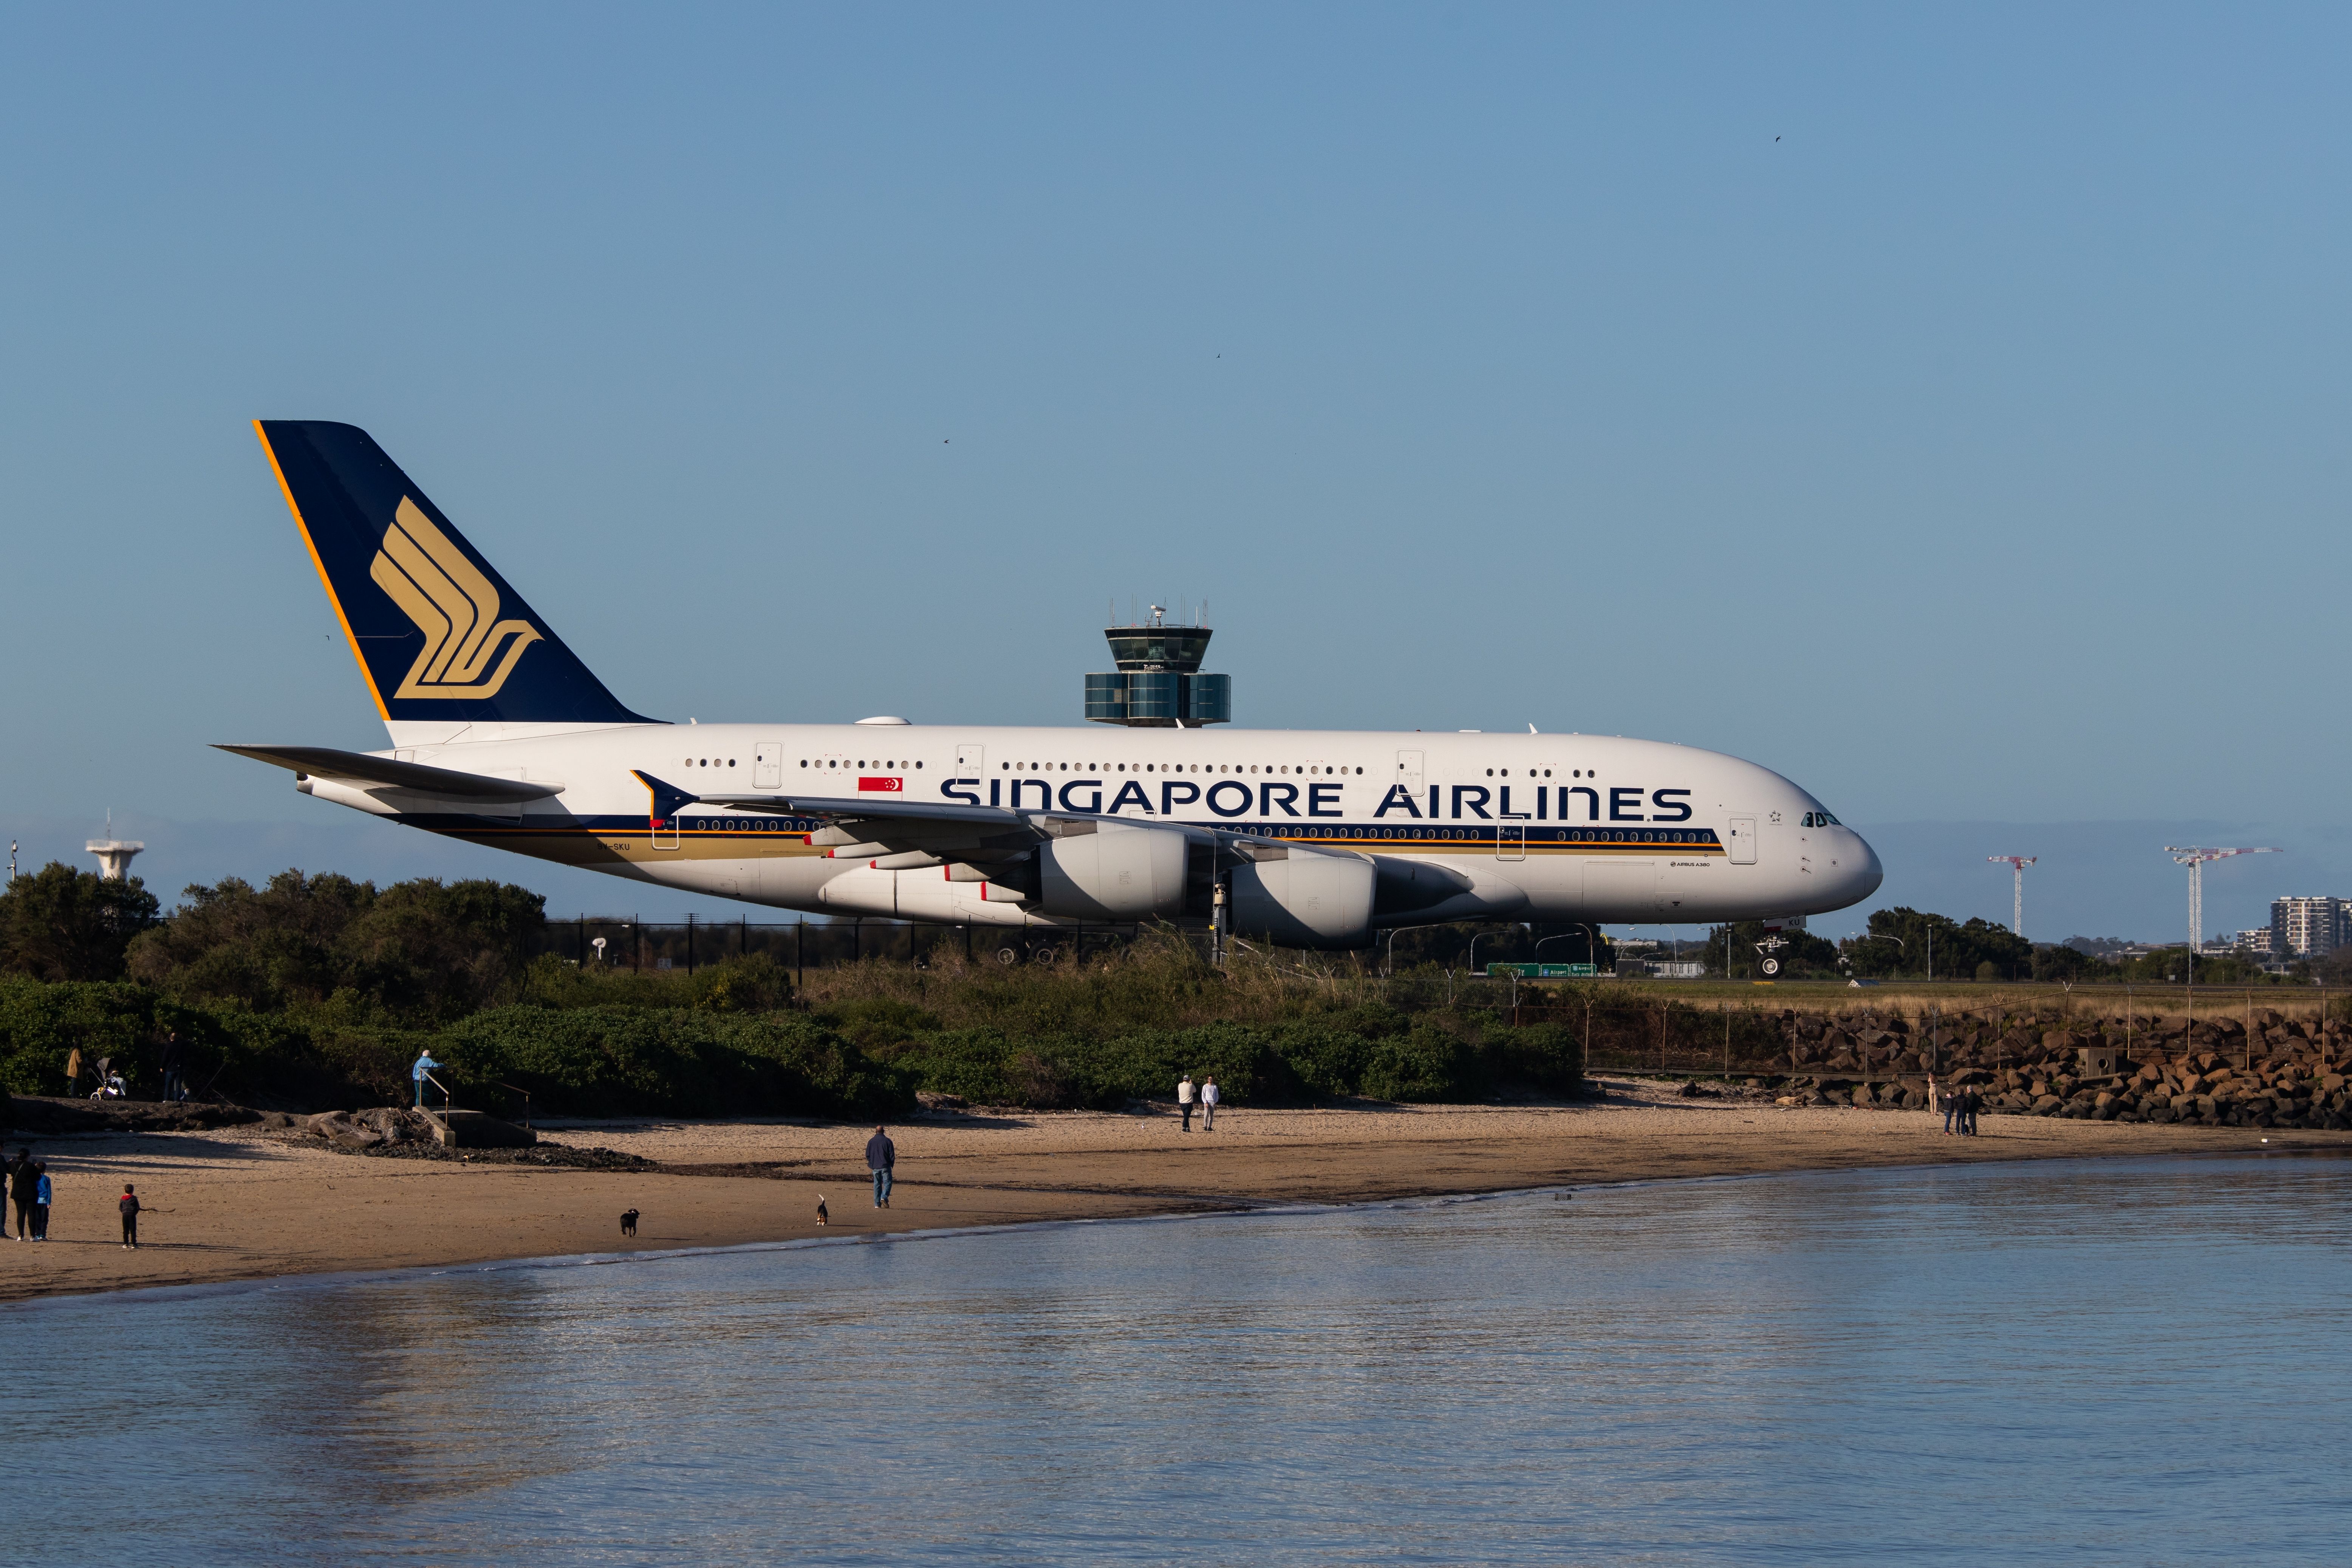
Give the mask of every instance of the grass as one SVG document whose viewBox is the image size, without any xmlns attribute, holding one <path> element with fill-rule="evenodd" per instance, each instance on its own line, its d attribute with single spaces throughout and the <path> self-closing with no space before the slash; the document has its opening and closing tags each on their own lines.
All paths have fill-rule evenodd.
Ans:
<svg viewBox="0 0 2352 1568">
<path fill-rule="evenodd" d="M 2228 1016 L 2243 1019 L 2248 1008 L 2272 1010 L 2291 1020 L 2315 1021 L 2326 1016 L 2345 1016 L 2352 998 L 2345 991 L 2322 988 L 2094 984 L 2068 986 L 2046 983 L 1927 982 L 1916 979 L 1891 979 L 1858 990 L 1841 981 L 1790 981 L 1769 984 L 1722 981 L 1609 983 L 1630 997 L 1793 1008 L 1805 1012 L 1894 1011 L 1914 1017 L 1937 1009 L 1945 1014 L 2033 1014 L 2091 1017 L 2119 1016 L 2126 1012 L 2173 1021 Z"/>
</svg>

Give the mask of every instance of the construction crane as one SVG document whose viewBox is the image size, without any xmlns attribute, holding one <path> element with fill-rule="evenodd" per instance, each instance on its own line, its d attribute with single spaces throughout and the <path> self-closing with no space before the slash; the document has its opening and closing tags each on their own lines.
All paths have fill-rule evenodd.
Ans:
<svg viewBox="0 0 2352 1568">
<path fill-rule="evenodd" d="M 2011 857 L 1996 856 L 1988 858 L 1989 862 L 2007 864 L 2012 867 L 2015 876 L 2012 927 L 2013 934 L 2021 937 L 2022 873 L 2026 867 L 2037 862 L 2038 857 Z"/>
<path fill-rule="evenodd" d="M 2166 847 L 2167 853 L 2172 855 L 2177 863 L 2189 868 L 2189 963 L 2192 977 L 2194 960 L 2202 940 L 2201 886 L 2201 868 L 2206 863 L 2242 855 L 2284 852 L 2280 848 L 2270 847 Z"/>
</svg>

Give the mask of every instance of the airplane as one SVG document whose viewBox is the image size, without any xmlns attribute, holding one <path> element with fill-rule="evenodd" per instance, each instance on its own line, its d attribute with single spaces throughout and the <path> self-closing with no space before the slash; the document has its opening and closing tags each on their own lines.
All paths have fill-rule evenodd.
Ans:
<svg viewBox="0 0 2352 1568">
<path fill-rule="evenodd" d="M 1872 847 L 1794 782 L 1754 763 L 1681 745 L 1585 734 L 1005 727 L 874 718 L 836 724 L 664 722 L 626 709 L 365 431 L 343 423 L 256 420 L 256 430 L 388 732 L 390 747 L 366 753 L 304 744 L 228 744 L 220 748 L 294 772 L 298 791 L 411 827 L 634 880 L 795 911 L 1044 932 L 1160 920 L 1300 949 L 1361 950 L 1392 927 L 1485 920 L 1627 924 L 1784 921 L 1848 907 L 1878 889 L 1883 868 Z"/>
</svg>

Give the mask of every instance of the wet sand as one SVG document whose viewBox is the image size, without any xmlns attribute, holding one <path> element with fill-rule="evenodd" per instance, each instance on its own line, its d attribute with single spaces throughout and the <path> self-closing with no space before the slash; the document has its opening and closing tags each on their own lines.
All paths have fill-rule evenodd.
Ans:
<svg viewBox="0 0 2352 1568">
<path fill-rule="evenodd" d="M 1181 1132 L 1177 1117 L 1079 1112 L 979 1114 L 893 1125 L 899 1171 L 891 1209 L 875 1210 L 861 1151 L 871 1127 L 758 1121 L 710 1123 L 655 1121 L 547 1123 L 549 1141 L 646 1155 L 665 1170 L 615 1173 L 363 1157 L 334 1152 L 306 1135 L 247 1131 L 31 1139 L 58 1191 L 47 1244 L 0 1244 L 0 1300 L 337 1271 L 458 1265 L 506 1258 L 730 1246 L 814 1237 L 817 1195 L 828 1198 L 834 1234 L 849 1235 L 1062 1219 L 1118 1217 L 1654 1179 L 2015 1159 L 2168 1154 L 2289 1148 L 2352 1148 L 2346 1132 L 2200 1129 L 1987 1115 L 1975 1140 L 1942 1136 L 1939 1118 L 1923 1112 L 1784 1108 L 1749 1100 L 1680 1100 L 1653 1086 L 1616 1083 L 1601 1102 L 1555 1106 L 1222 1110 L 1215 1131 Z M 121 1247 L 115 1200 L 128 1180 L 148 1205 L 137 1252 Z M 618 1215 L 633 1206 L 643 1215 L 634 1241 L 620 1236 Z"/>
</svg>

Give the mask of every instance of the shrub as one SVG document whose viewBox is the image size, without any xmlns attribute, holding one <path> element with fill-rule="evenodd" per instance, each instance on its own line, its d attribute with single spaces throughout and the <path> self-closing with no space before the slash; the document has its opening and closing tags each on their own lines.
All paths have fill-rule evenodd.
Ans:
<svg viewBox="0 0 2352 1568">
<path fill-rule="evenodd" d="M 1565 1024 L 1549 1023 L 1526 1027 L 1494 1031 L 1486 1037 L 1493 1076 L 1501 1081 L 1519 1084 L 1554 1095 L 1572 1095 L 1581 1090 L 1585 1053 L 1577 1031 Z"/>
<path fill-rule="evenodd" d="M 742 1016 L 678 1009 L 606 1007 L 562 1009 L 516 1005 L 476 1015 L 446 1033 L 436 1054 L 447 1063 L 452 1085 L 485 1093 L 506 1082 L 529 1090 L 535 1107 L 574 1115 L 787 1115 L 862 1119 L 897 1111 L 912 1095 L 903 1076 L 868 1058 L 850 1042 L 806 1016 L 785 1014 Z"/>
<path fill-rule="evenodd" d="M 1374 1046 L 1362 1075 L 1360 1092 L 1370 1098 L 1401 1102 L 1459 1100 L 1484 1097 L 1486 1072 L 1476 1052 L 1454 1035 L 1427 1024 L 1403 1035 L 1382 1039 Z"/>
<path fill-rule="evenodd" d="M 152 1062 L 158 1032 L 157 1005 L 161 999 L 144 987 L 122 982 L 44 984 L 18 978 L 0 979 L 0 1084 L 14 1093 L 53 1096 L 64 1092 L 64 1067 L 71 1050 L 81 1050 L 86 1072 L 94 1071 L 97 1058 L 110 1056 L 136 1079 Z"/>
</svg>

